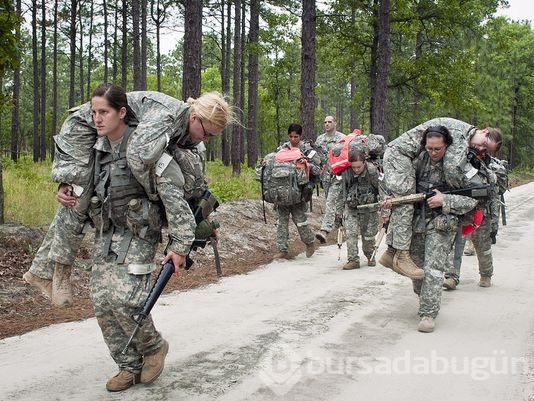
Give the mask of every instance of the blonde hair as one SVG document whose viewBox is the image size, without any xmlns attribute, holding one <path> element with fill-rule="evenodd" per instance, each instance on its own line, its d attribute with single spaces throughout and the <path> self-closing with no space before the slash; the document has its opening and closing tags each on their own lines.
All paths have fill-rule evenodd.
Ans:
<svg viewBox="0 0 534 401">
<path fill-rule="evenodd" d="M 208 122 L 221 129 L 221 131 L 226 128 L 226 126 L 235 122 L 236 121 L 233 110 L 224 96 L 218 92 L 209 92 L 202 95 L 196 99 L 192 98 L 187 99 L 187 103 L 191 104 L 191 111 L 196 113 L 202 121 Z"/>
</svg>

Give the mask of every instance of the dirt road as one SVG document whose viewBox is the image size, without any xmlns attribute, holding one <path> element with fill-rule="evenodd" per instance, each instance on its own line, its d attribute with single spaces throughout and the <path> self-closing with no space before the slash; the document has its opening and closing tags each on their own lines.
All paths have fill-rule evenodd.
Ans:
<svg viewBox="0 0 534 401">
<path fill-rule="evenodd" d="M 208 287 L 163 297 L 156 306 L 153 313 L 156 325 L 171 344 L 165 371 L 151 386 L 138 385 L 120 394 L 110 394 L 105 389 L 105 381 L 117 371 L 108 354 L 95 319 L 58 325 L 0 341 L 0 400 L 214 400 L 227 401 L 250 400 L 368 400 L 436 400 L 534 401 L 534 183 L 512 189 L 507 195 L 508 225 L 501 228 L 494 251 L 495 274 L 492 288 L 479 288 L 475 257 L 464 257 L 461 283 L 456 291 L 443 293 L 442 307 L 434 334 L 417 333 L 417 297 L 413 294 L 410 281 L 380 266 L 348 271 L 339 269 L 345 260 L 346 247 L 341 248 L 341 261 L 337 245 L 322 247 L 310 260 L 301 255 L 292 261 L 273 263 L 246 275 L 228 277 Z"/>
</svg>

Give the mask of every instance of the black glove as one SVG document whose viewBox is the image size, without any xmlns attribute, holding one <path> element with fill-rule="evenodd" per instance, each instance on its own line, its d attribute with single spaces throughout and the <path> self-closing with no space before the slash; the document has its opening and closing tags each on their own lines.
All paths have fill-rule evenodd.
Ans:
<svg viewBox="0 0 534 401">
<path fill-rule="evenodd" d="M 492 244 L 496 244 L 496 241 L 497 231 L 492 231 L 490 234 L 490 236 Z"/>
</svg>

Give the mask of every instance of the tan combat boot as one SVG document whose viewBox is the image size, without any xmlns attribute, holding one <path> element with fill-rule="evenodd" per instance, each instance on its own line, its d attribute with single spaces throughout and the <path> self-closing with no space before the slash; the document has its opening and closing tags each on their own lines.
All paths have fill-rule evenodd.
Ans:
<svg viewBox="0 0 534 401">
<path fill-rule="evenodd" d="M 289 255 L 288 251 L 279 251 L 278 253 L 274 255 L 273 259 L 289 259 Z"/>
<path fill-rule="evenodd" d="M 131 372 L 125 370 L 121 370 L 118 374 L 108 380 L 106 384 L 106 389 L 111 392 L 123 391 L 140 382 L 140 374 L 135 374 Z"/>
<path fill-rule="evenodd" d="M 418 326 L 418 331 L 426 333 L 429 333 L 434 331 L 435 325 L 434 318 L 433 318 L 429 316 L 423 316 Z"/>
<path fill-rule="evenodd" d="M 410 256 L 409 251 L 402 250 L 397 250 L 393 259 L 393 270 L 398 273 L 412 279 L 424 279 L 424 270 L 418 267 L 413 261 Z"/>
<path fill-rule="evenodd" d="M 313 242 L 309 244 L 306 244 L 306 257 L 310 257 L 314 254 L 315 250 L 315 245 Z"/>
<path fill-rule="evenodd" d="M 349 261 L 344 265 L 342 269 L 344 270 L 348 270 L 359 269 L 360 267 L 360 262 L 358 261 Z"/>
<path fill-rule="evenodd" d="M 486 287 L 484 288 L 491 287 L 491 277 L 486 276 L 482 276 L 480 277 L 479 286 L 482 287 Z"/>
<path fill-rule="evenodd" d="M 68 307 L 72 305 L 73 301 L 71 285 L 70 281 L 71 269 L 71 265 L 65 265 L 60 263 L 56 263 L 53 277 L 52 294 L 52 302 L 54 306 L 61 307 Z"/>
<path fill-rule="evenodd" d="M 396 249 L 390 246 L 388 246 L 388 247 L 384 253 L 380 257 L 378 262 L 383 266 L 390 269 L 393 269 L 393 259 L 395 255 L 396 251 Z"/>
<path fill-rule="evenodd" d="M 455 290 L 457 285 L 456 280 L 452 278 L 446 278 L 443 283 L 443 287 L 446 289 L 451 290 Z"/>
<path fill-rule="evenodd" d="M 43 279 L 36 275 L 28 271 L 22 275 L 23 280 L 36 289 L 40 290 L 44 296 L 50 299 L 52 298 L 52 280 L 47 279 Z"/>
<path fill-rule="evenodd" d="M 321 244 L 325 244 L 327 240 L 328 234 L 330 234 L 326 231 L 322 230 L 314 236 L 318 239 Z"/>
<path fill-rule="evenodd" d="M 144 362 L 141 374 L 141 383 L 145 384 L 149 384 L 156 380 L 162 372 L 164 367 L 165 358 L 168 352 L 169 346 L 168 342 L 164 339 L 162 346 L 153 354 L 144 357 Z"/>
</svg>

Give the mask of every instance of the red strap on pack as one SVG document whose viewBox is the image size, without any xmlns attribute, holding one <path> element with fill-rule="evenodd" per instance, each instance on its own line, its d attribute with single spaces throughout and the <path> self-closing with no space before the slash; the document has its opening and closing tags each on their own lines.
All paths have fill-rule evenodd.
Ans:
<svg viewBox="0 0 534 401">
<path fill-rule="evenodd" d="M 462 236 L 466 236 L 472 233 L 482 224 L 483 218 L 483 214 L 481 210 L 477 209 L 475 212 L 472 223 L 467 225 L 462 226 Z"/>
</svg>

